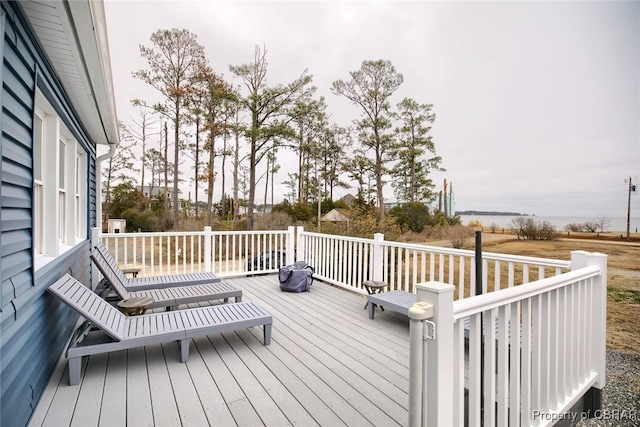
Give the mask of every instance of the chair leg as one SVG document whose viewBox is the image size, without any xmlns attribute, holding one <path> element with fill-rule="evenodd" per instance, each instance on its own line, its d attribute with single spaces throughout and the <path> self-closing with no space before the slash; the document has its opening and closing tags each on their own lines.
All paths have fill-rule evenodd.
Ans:
<svg viewBox="0 0 640 427">
<path fill-rule="evenodd" d="M 189 359 L 189 352 L 190 338 L 186 339 L 180 340 L 181 360 L 182 363 L 187 363 Z"/>
<path fill-rule="evenodd" d="M 271 340 L 272 324 L 268 324 L 264 325 L 264 345 L 269 345 Z"/>
<path fill-rule="evenodd" d="M 68 360 L 69 382 L 71 386 L 77 385 L 80 382 L 82 357 L 75 357 L 73 358 L 69 358 Z"/>
</svg>

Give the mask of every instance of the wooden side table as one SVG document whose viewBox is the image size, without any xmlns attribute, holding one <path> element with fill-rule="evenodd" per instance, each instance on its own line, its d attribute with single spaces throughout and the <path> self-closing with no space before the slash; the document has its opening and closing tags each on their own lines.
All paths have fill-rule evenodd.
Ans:
<svg viewBox="0 0 640 427">
<path fill-rule="evenodd" d="M 371 295 L 383 292 L 387 285 L 385 282 L 373 280 L 368 280 L 363 282 L 363 286 L 367 291 L 369 295 Z M 368 300 L 363 309 L 367 309 L 369 303 Z M 384 311 L 384 307 L 380 307 L 382 311 Z"/>
<path fill-rule="evenodd" d="M 149 306 L 154 302 L 154 299 L 150 297 L 140 297 L 136 298 L 131 298 L 119 301 L 117 304 L 120 309 L 124 313 L 129 316 L 144 314 Z"/>
</svg>

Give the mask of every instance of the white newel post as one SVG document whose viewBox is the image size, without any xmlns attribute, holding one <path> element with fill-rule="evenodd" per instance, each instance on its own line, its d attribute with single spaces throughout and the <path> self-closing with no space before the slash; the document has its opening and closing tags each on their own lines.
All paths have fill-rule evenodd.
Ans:
<svg viewBox="0 0 640 427">
<path fill-rule="evenodd" d="M 211 232 L 212 230 L 210 226 L 205 226 L 204 231 L 204 247 L 205 269 L 206 272 L 212 272 L 212 236 Z"/>
<path fill-rule="evenodd" d="M 372 274 L 373 280 L 378 281 L 384 281 L 384 266 L 383 259 L 384 261 L 382 241 L 384 243 L 384 234 L 380 233 L 374 233 L 373 253 L 373 257 Z"/>
<path fill-rule="evenodd" d="M 297 238 L 295 247 L 297 252 L 296 256 L 292 258 L 291 262 L 286 263 L 291 264 L 297 260 L 308 261 L 306 257 L 305 246 L 305 239 L 303 233 L 305 228 L 301 226 L 297 226 Z"/>
<path fill-rule="evenodd" d="M 410 327 L 410 355 L 409 378 L 409 427 L 418 427 L 422 425 L 422 421 L 423 407 L 422 408 L 425 371 L 424 348 L 423 340 L 425 327 L 424 321 L 433 316 L 433 306 L 424 302 L 417 302 L 409 309 Z"/>
<path fill-rule="evenodd" d="M 417 285 L 417 301 L 433 305 L 433 316 L 431 320 L 435 325 L 432 337 L 424 342 L 425 348 L 425 368 L 426 372 L 424 384 L 423 399 L 423 425 L 430 427 L 436 427 L 450 424 L 454 418 L 453 386 L 454 370 L 454 329 L 453 304 L 454 286 L 438 282 L 429 282 Z"/>
<path fill-rule="evenodd" d="M 100 274 L 98 269 L 95 264 L 96 263 L 91 262 L 91 287 L 94 291 L 96 289 L 99 283 L 100 279 Z M 90 250 L 92 251 L 95 245 L 100 242 L 100 228 L 95 227 L 91 229 L 91 233 Z"/>
<path fill-rule="evenodd" d="M 586 256 L 587 266 L 598 266 L 601 274 L 593 279 L 593 299 L 592 314 L 593 328 L 592 326 L 593 340 L 592 350 L 593 352 L 592 359 L 594 363 L 594 368 L 598 374 L 598 378 L 593 386 L 601 390 L 605 386 L 606 374 L 606 312 L 607 290 L 607 255 L 599 253 L 590 253 Z"/>
<path fill-rule="evenodd" d="M 285 261 L 286 265 L 290 265 L 295 262 L 296 244 L 296 230 L 295 226 L 287 226 L 287 232 L 285 246 L 286 253 L 285 257 Z"/>
<path fill-rule="evenodd" d="M 583 268 L 587 266 L 587 256 L 588 252 L 579 250 L 571 252 L 571 270 L 574 271 Z"/>
</svg>

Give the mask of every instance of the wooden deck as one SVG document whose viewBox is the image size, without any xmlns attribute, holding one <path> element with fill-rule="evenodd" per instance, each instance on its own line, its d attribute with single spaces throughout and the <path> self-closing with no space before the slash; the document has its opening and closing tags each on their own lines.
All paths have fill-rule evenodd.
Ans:
<svg viewBox="0 0 640 427">
<path fill-rule="evenodd" d="M 83 378 L 78 386 L 69 386 L 65 358 L 61 359 L 35 411 L 29 426 L 234 426 L 285 426 L 289 425 L 358 426 L 395 426 L 408 424 L 409 323 L 407 318 L 395 313 L 376 313 L 375 320 L 369 320 L 363 296 L 316 281 L 310 293 L 292 294 L 279 292 L 277 275 L 225 280 L 243 289 L 243 301 L 256 300 L 274 317 L 271 346 L 262 345 L 262 330 L 257 328 L 192 340 L 190 360 L 187 364 L 180 363 L 178 343 L 158 345 L 90 357 L 83 360 Z"/>
</svg>

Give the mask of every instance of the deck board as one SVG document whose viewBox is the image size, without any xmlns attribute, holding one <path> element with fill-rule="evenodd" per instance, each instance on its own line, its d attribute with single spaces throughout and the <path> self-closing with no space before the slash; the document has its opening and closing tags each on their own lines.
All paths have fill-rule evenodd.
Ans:
<svg viewBox="0 0 640 427">
<path fill-rule="evenodd" d="M 93 357 L 89 359 L 86 369 L 85 378 L 82 385 L 83 391 L 79 396 L 73 416 L 71 425 L 75 427 L 80 427 L 98 424 L 100 412 L 102 404 L 107 365 L 107 359 L 106 354 L 101 354 L 100 357 Z"/>
<path fill-rule="evenodd" d="M 196 425 L 245 426 L 319 425 L 324 426 L 356 425 L 395 426 L 408 424 L 408 397 L 409 331 L 407 319 L 394 313 L 377 313 L 375 320 L 370 320 L 364 307 L 365 297 L 316 281 L 309 293 L 295 294 L 279 292 L 277 275 L 270 275 L 225 280 L 243 289 L 243 301 L 256 301 L 273 316 L 272 342 L 268 347 L 263 345 L 262 328 L 257 327 L 239 331 L 194 338 L 191 343 L 190 359 L 186 365 L 179 362 L 179 346 L 175 343 L 149 346 L 85 358 L 81 384 L 70 388 L 64 361 L 59 364 L 37 408 L 30 425 L 139 426 L 151 425 L 188 426 Z"/>
<path fill-rule="evenodd" d="M 144 426 L 153 426 L 153 414 L 151 396 L 147 371 L 146 349 L 144 347 L 132 349 L 126 351 L 127 358 L 126 373 L 127 380 L 126 385 L 127 397 L 126 395 L 127 403 L 125 407 L 127 425 Z M 68 382 L 64 383 L 64 378 L 60 388 L 68 387 Z"/>
<path fill-rule="evenodd" d="M 192 342 L 192 352 L 187 368 L 189 372 L 190 379 L 193 383 L 198 394 L 200 403 L 205 414 L 210 423 L 223 426 L 234 424 L 234 419 L 216 383 L 211 376 L 211 374 L 201 356 L 200 352 L 196 351 Z M 206 337 L 203 339 L 208 341 Z"/>
<path fill-rule="evenodd" d="M 168 372 L 178 410 L 181 425 L 190 425 L 194 426 L 207 425 L 213 421 L 208 420 L 206 414 L 203 409 L 197 390 L 191 378 L 187 365 L 182 363 L 167 363 Z M 166 343 L 161 345 L 168 360 L 179 360 L 180 356 L 179 346 L 174 343 Z"/>
<path fill-rule="evenodd" d="M 101 410 L 99 412 L 100 416 L 98 425 L 104 427 L 122 427 L 126 426 L 126 412 L 121 409 L 127 405 L 126 382 L 127 384 L 127 353 L 123 351 L 119 351 L 108 354 L 107 371 L 104 386 L 104 391 Z"/>
</svg>

